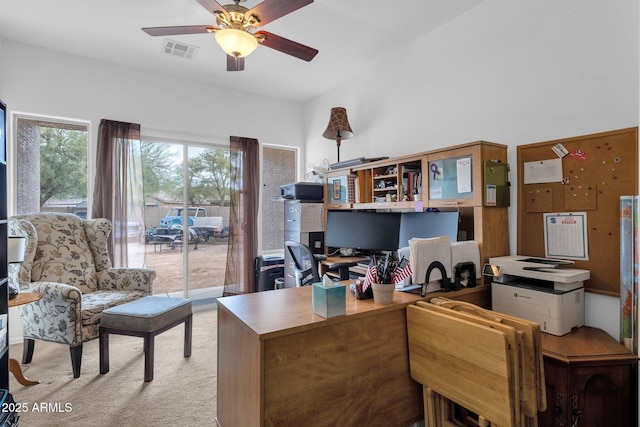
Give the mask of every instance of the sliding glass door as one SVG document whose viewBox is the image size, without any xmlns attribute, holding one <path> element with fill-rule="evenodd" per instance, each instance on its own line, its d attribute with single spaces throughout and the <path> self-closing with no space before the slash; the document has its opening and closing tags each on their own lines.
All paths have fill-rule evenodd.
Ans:
<svg viewBox="0 0 640 427">
<path fill-rule="evenodd" d="M 143 160 L 145 172 L 145 220 L 146 226 L 147 266 L 157 272 L 153 293 L 196 299 L 213 298 L 222 295 L 222 289 L 226 262 L 228 227 L 228 190 L 229 168 L 228 151 L 226 147 L 154 140 L 146 139 L 143 143 Z"/>
</svg>

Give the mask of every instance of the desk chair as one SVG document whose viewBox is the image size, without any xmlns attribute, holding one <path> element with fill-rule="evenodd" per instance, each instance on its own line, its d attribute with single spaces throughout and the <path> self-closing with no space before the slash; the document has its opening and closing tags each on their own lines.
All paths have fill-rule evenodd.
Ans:
<svg viewBox="0 0 640 427">
<path fill-rule="evenodd" d="M 318 268 L 318 263 L 309 247 L 301 243 L 292 241 L 285 241 L 285 247 L 289 252 L 294 263 L 294 272 L 296 280 L 296 286 L 300 287 L 301 286 L 309 285 L 315 282 L 320 282 L 320 278 Z"/>
</svg>

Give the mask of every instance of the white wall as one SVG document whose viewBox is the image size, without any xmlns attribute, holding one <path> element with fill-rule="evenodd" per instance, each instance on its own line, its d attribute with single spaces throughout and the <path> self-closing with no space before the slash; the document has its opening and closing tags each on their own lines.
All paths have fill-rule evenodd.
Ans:
<svg viewBox="0 0 640 427">
<path fill-rule="evenodd" d="M 394 52 L 376 67 L 307 104 L 305 108 L 307 155 L 305 163 L 319 163 L 326 158 L 332 163 L 336 161 L 336 142 L 322 138 L 331 106 L 345 106 L 356 137 L 342 142 L 341 161 L 358 157 L 395 156 L 479 140 L 486 140 L 508 145 L 509 162 L 512 166 L 512 202 L 509 218 L 511 253 L 516 251 L 516 146 L 531 143 L 628 127 L 637 126 L 639 118 L 638 97 L 639 30 L 637 1 L 580 0 L 520 2 L 508 0 L 488 0 L 453 21 L 420 39 L 400 52 Z M 617 339 L 619 335 L 619 301 L 615 298 L 588 294 L 586 301 L 586 324 L 604 329 Z"/>
<path fill-rule="evenodd" d="M 13 111 L 60 116 L 91 121 L 96 131 L 101 118 L 141 123 L 143 127 L 172 133 L 228 139 L 229 135 L 256 137 L 263 143 L 302 147 L 304 133 L 299 105 L 291 102 L 227 89 L 197 82 L 144 71 L 21 44 L 4 39 L 0 59 L 3 68 L 0 77 L 3 98 Z M 288 130 L 283 133 L 281 124 L 286 124 Z"/>
</svg>

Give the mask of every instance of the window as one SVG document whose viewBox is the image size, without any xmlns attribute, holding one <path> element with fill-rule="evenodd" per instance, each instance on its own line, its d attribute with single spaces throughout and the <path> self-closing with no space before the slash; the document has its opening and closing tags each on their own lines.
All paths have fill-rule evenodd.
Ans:
<svg viewBox="0 0 640 427">
<path fill-rule="evenodd" d="M 18 117 L 17 122 L 17 213 L 47 211 L 75 213 L 86 218 L 87 212 L 88 176 L 88 124 L 50 121 L 43 119 Z"/>
</svg>

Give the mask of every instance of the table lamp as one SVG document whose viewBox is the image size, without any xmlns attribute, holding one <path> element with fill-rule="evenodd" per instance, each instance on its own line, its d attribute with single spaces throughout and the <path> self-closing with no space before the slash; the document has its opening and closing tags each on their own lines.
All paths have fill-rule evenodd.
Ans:
<svg viewBox="0 0 640 427">
<path fill-rule="evenodd" d="M 329 123 L 323 134 L 324 137 L 328 139 L 336 140 L 337 146 L 337 161 L 340 162 L 340 150 L 341 140 L 352 138 L 354 134 L 348 121 L 346 109 L 342 107 L 333 107 L 331 110 Z"/>
<path fill-rule="evenodd" d="M 9 236 L 8 241 L 8 248 L 7 252 L 8 256 L 8 263 L 13 264 L 19 264 L 23 262 L 25 257 L 26 237 L 22 236 Z M 9 283 L 9 299 L 15 298 L 19 292 L 19 289 L 15 288 Z"/>
</svg>

